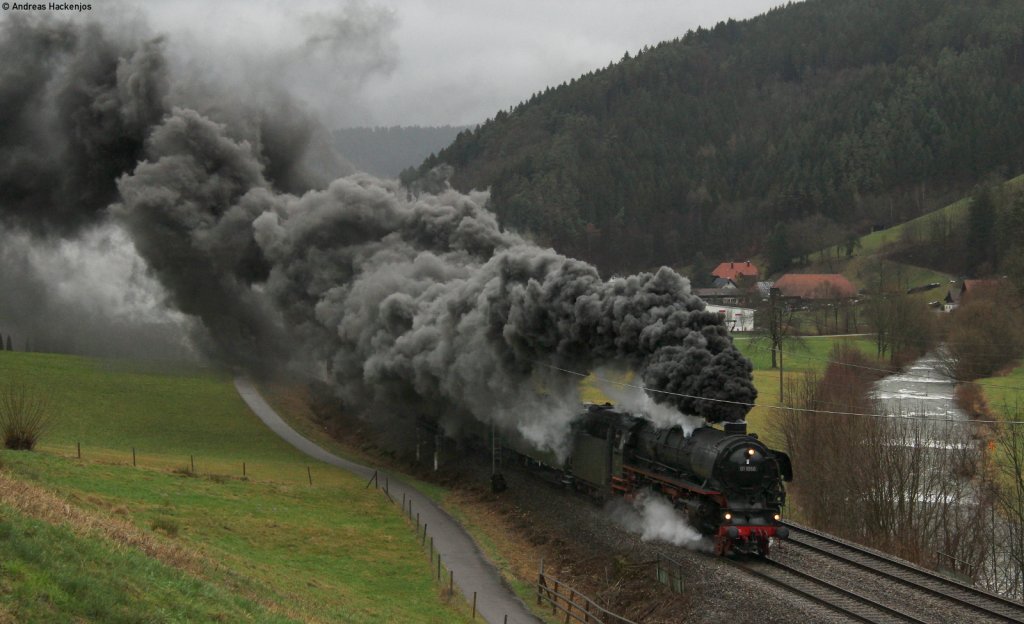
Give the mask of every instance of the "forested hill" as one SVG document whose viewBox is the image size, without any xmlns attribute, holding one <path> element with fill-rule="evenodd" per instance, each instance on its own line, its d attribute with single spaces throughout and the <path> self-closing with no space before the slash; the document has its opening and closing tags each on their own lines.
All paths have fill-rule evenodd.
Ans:
<svg viewBox="0 0 1024 624">
<path fill-rule="evenodd" d="M 461 132 L 454 143 L 421 165 L 421 173 L 443 162 L 455 166 L 452 184 L 460 189 L 492 187 L 492 204 L 504 223 L 566 252 L 597 262 L 606 273 L 666 263 L 686 264 L 698 257 L 714 262 L 762 253 L 778 268 L 805 247 L 820 248 L 877 224 L 894 224 L 960 196 L 991 174 L 1010 175 L 1024 171 L 1024 3 L 1014 0 L 810 0 L 776 9 L 746 22 L 729 21 L 658 45 L 535 96 L 474 130 Z"/>
</svg>

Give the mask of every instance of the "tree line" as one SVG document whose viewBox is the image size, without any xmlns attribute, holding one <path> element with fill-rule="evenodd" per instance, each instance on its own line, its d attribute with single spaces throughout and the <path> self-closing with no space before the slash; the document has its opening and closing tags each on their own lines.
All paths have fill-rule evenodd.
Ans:
<svg viewBox="0 0 1024 624">
<path fill-rule="evenodd" d="M 699 251 L 707 258 L 748 257 L 776 248 L 774 270 L 818 247 L 849 241 L 873 226 L 896 224 L 961 196 L 992 171 L 1006 175 L 1022 170 L 1024 156 L 1024 4 L 1005 0 L 966 4 L 952 0 L 813 0 L 781 7 L 746 22 L 728 21 L 624 56 L 621 61 L 539 93 L 472 130 L 461 131 L 452 144 L 420 165 L 419 176 L 444 163 L 455 168 L 450 182 L 459 189 L 491 187 L 491 204 L 504 223 L 568 253 L 588 259 L 607 271 L 631 270 L 658 264 L 690 264 Z"/>
<path fill-rule="evenodd" d="M 881 374 L 859 351 L 839 348 L 823 375 L 811 374 L 791 381 L 786 391 L 786 406 L 795 410 L 781 411 L 776 423 L 797 469 L 789 492 L 809 525 L 907 559 L 925 567 L 950 570 L 996 592 L 1018 599 L 1024 598 L 1024 425 L 1024 412 L 1018 406 L 1008 410 L 1006 420 L 993 423 L 958 423 L 916 419 L 923 412 L 907 402 L 887 411 L 870 397 L 873 384 Z M 994 420 L 987 410 L 968 409 L 970 419 Z M 885 413 L 887 417 L 856 415 Z"/>
</svg>

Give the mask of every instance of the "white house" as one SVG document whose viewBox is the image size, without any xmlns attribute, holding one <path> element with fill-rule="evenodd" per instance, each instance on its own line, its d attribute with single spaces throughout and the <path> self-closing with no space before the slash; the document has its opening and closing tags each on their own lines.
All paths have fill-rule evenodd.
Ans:
<svg viewBox="0 0 1024 624">
<path fill-rule="evenodd" d="M 710 312 L 716 312 L 724 316 L 726 328 L 727 326 L 731 332 L 745 332 L 754 330 L 754 318 L 755 310 L 750 308 L 745 308 L 739 307 L 708 304 L 705 309 Z"/>
</svg>

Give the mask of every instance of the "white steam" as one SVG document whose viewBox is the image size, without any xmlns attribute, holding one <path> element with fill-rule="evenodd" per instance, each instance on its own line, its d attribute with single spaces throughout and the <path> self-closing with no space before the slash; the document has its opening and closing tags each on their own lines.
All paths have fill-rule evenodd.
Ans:
<svg viewBox="0 0 1024 624">
<path fill-rule="evenodd" d="M 631 378 L 630 373 L 604 367 L 595 371 L 598 389 L 621 409 L 648 420 L 659 428 L 681 427 L 685 435 L 688 436 L 696 429 L 707 424 L 702 417 L 682 413 L 672 405 L 654 402 L 639 380 L 628 382 L 641 387 L 625 386 L 610 380 Z"/>
<path fill-rule="evenodd" d="M 688 524 L 684 517 L 664 498 L 650 491 L 646 491 L 638 495 L 631 506 L 619 503 L 613 506 L 612 511 L 615 521 L 626 530 L 640 535 L 642 541 L 660 541 L 694 550 L 710 552 L 713 548 L 710 540 Z"/>
</svg>

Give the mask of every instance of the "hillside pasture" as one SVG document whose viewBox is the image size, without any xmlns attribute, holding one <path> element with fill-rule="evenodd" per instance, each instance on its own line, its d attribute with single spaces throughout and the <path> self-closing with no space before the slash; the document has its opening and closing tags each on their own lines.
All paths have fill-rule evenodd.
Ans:
<svg viewBox="0 0 1024 624">
<path fill-rule="evenodd" d="M 412 528 L 393 503 L 352 475 L 309 459 L 276 437 L 244 405 L 224 372 L 192 368 L 166 369 L 58 355 L 0 352 L 0 375 L 46 392 L 53 408 L 53 423 L 38 452 L 0 451 L 3 476 L 54 495 L 63 505 L 99 519 L 93 525 L 123 518 L 143 536 L 192 552 L 203 564 L 185 570 L 148 559 L 133 546 L 127 548 L 89 530 L 76 531 L 73 522 L 47 522 L 46 513 L 0 504 L 0 534 L 41 536 L 18 551 L 0 539 L 0 549 L 7 548 L 3 568 L 20 572 L 1 576 L 0 593 L 16 598 L 3 606 L 16 621 L 71 621 L 101 617 L 105 621 L 137 621 L 158 612 L 162 621 L 445 622 L 468 621 L 468 608 L 460 600 L 447 598 L 433 580 L 430 567 Z M 52 604 L 40 608 L 17 597 L 30 595 L 36 588 L 46 588 Z M 165 597 L 161 609 L 143 601 L 128 609 L 139 592 Z M 129 583 L 117 579 L 139 569 L 142 580 Z M 80 596 L 110 595 L 101 606 Z M 87 574 L 93 565 L 112 569 L 112 574 Z M 200 592 L 208 600 L 195 602 L 188 592 Z M 135 446 L 137 467 L 132 466 L 131 447 Z M 82 460 L 76 459 L 78 441 L 82 444 Z"/>
</svg>

